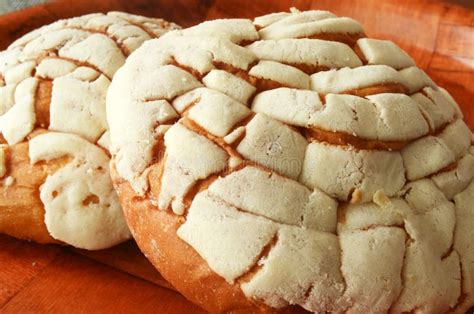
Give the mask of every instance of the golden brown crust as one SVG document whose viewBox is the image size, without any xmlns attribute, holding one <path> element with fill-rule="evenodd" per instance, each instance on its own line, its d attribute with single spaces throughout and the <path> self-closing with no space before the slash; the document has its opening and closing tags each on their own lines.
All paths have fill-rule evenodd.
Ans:
<svg viewBox="0 0 474 314">
<path fill-rule="evenodd" d="M 68 162 L 68 158 L 63 158 L 52 160 L 48 162 L 39 162 L 31 166 L 28 152 L 29 146 L 28 142 L 23 142 L 9 146 L 5 148 L 6 158 L 6 173 L 4 178 L 0 185 L 1 192 L 3 197 L 0 197 L 0 213 L 0 233 L 4 233 L 11 236 L 41 243 L 61 243 L 52 238 L 46 228 L 44 221 L 45 210 L 40 198 L 39 192 L 39 188 L 43 183 L 48 175 L 52 174 L 63 166 Z M 35 131 L 31 137 L 44 132 L 45 131 Z M 12 182 L 7 183 L 8 177 L 11 177 Z"/>
<path fill-rule="evenodd" d="M 346 44 L 352 47 L 356 46 L 357 41 L 358 39 L 366 37 L 367 36 L 363 33 L 350 34 L 348 33 L 320 33 L 311 36 L 308 38 L 314 39 L 318 39 L 322 40 L 331 41 L 341 42 Z"/>
<path fill-rule="evenodd" d="M 37 127 L 44 128 L 48 128 L 50 123 L 50 108 L 52 92 L 52 86 L 53 84 L 51 80 L 40 80 L 37 88 L 35 105 L 36 123 Z"/>
<path fill-rule="evenodd" d="M 129 183 L 119 178 L 112 161 L 111 172 L 115 188 L 118 193 L 129 226 L 141 250 L 164 277 L 169 282 L 188 299 L 211 313 L 231 312 L 236 313 L 271 313 L 277 311 L 262 304 L 254 303 L 245 296 L 237 284 L 228 284 L 225 280 L 210 269 L 208 265 L 194 249 L 178 237 L 176 232 L 185 219 L 168 211 L 158 210 L 151 202 L 149 198 L 139 196 L 132 188 Z M 281 311 L 294 313 L 299 311 L 304 312 L 301 308 L 288 307 Z M 149 181 L 154 182 L 160 182 L 153 177 L 158 175 L 158 171 L 149 174 Z"/>
<path fill-rule="evenodd" d="M 349 146 L 353 147 L 357 149 L 366 149 L 370 150 L 374 149 L 385 150 L 400 150 L 404 147 L 410 143 L 407 141 L 392 141 L 366 140 L 346 133 L 329 131 L 314 127 L 305 130 L 307 138 L 308 138 L 317 142 L 324 142 L 329 143 L 333 145 L 345 146 Z"/>
</svg>

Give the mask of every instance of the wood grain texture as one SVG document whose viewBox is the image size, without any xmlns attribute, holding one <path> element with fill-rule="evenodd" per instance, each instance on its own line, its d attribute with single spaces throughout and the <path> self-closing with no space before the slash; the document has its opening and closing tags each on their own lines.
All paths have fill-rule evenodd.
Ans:
<svg viewBox="0 0 474 314">
<path fill-rule="evenodd" d="M 2 308 L 2 313 L 23 313 L 27 312 L 42 313 L 86 313 L 92 310 L 96 312 L 113 313 L 117 312 L 158 313 L 170 312 L 181 313 L 188 311 L 195 313 L 201 313 L 202 311 L 189 303 L 175 292 L 154 285 L 146 281 L 137 279 L 129 275 L 91 261 L 77 254 L 65 252 L 59 256 L 34 279 Z"/>
<path fill-rule="evenodd" d="M 75 252 L 88 257 L 103 264 L 107 265 L 151 282 L 162 287 L 174 290 L 174 289 L 156 270 L 141 253 L 138 247 L 134 241 L 129 241 L 107 250 L 93 251 L 74 249 Z"/>
<path fill-rule="evenodd" d="M 446 88 L 460 104 L 469 125 L 474 131 L 474 2 L 470 0 L 448 1 L 413 0 L 408 1 L 390 0 L 327 0 L 263 1 L 241 0 L 108 0 L 96 1 L 78 0 L 74 1 L 60 0 L 0 17 L 0 49 L 4 49 L 15 39 L 29 31 L 59 19 L 90 13 L 116 10 L 168 19 L 187 27 L 207 19 L 227 17 L 253 17 L 272 12 L 286 10 L 293 5 L 301 10 L 312 9 L 330 10 L 337 14 L 349 16 L 360 21 L 370 37 L 393 40 L 412 55 L 420 66 L 441 86 Z M 126 243 L 115 248 L 98 252 L 77 251 L 73 253 L 62 247 L 46 246 L 14 240 L 5 236 L 0 237 L 0 313 L 34 312 L 110 312 L 157 312 L 180 313 L 200 311 L 178 294 L 158 287 L 168 285 L 141 254 L 133 242 Z"/>
<path fill-rule="evenodd" d="M 12 298 L 36 277 L 56 258 L 64 251 L 61 248 L 50 245 L 40 245 L 17 240 L 0 234 L 0 264 L 3 267 L 0 267 L 0 309 Z"/>
</svg>

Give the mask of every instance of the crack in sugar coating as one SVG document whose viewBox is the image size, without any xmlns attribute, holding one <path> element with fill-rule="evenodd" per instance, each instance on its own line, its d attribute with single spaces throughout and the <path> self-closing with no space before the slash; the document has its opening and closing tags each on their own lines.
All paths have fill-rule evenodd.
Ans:
<svg viewBox="0 0 474 314">
<path fill-rule="evenodd" d="M 310 311 L 359 313 L 371 309 L 380 312 L 440 312 L 467 309 L 473 302 L 472 264 L 474 251 L 467 245 L 472 234 L 465 221 L 472 221 L 474 214 L 467 203 L 473 200 L 472 136 L 455 101 L 427 76 L 402 49 L 388 41 L 365 38 L 362 27 L 350 18 L 339 18 L 328 12 L 310 11 L 275 14 L 255 19 L 256 26 L 249 19 L 209 21 L 189 29 L 169 33 L 160 39 L 148 42 L 133 54 L 113 80 L 108 99 L 108 118 L 111 129 L 113 164 L 120 178 L 119 185 L 130 184 L 137 196 L 179 220 L 176 235 L 196 251 L 204 261 L 194 259 L 199 267 L 206 267 L 228 282 L 229 290 L 237 285 L 250 300 L 276 309 L 296 304 Z M 226 300 L 202 300 L 198 283 L 175 281 L 172 270 L 163 273 L 179 289 L 208 310 L 218 311 Z M 153 156 L 155 143 L 164 143 L 159 159 Z M 155 126 L 169 121 L 170 116 L 182 118 L 162 129 Z M 141 213 L 127 201 L 127 210 L 133 217 Z M 131 220 L 133 226 L 144 226 L 147 222 Z M 189 294 L 189 286 L 196 287 L 196 294 Z"/>
<path fill-rule="evenodd" d="M 105 114 L 105 97 L 111 79 L 128 55 L 146 40 L 158 37 L 177 26 L 159 19 L 150 19 L 118 12 L 111 12 L 107 14 L 94 14 L 58 21 L 27 34 L 13 43 L 8 49 L 0 53 L 0 131 L 6 147 L 6 178 L 0 183 L 4 192 L 1 197 L 0 232 L 40 242 L 60 242 L 87 249 L 102 249 L 119 243 L 131 237 L 109 175 L 108 129 Z M 26 171 L 29 181 L 16 177 Z"/>
</svg>

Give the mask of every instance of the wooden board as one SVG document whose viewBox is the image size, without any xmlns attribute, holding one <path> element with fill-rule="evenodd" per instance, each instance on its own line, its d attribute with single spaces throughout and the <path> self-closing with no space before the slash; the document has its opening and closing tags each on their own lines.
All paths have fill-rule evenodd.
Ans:
<svg viewBox="0 0 474 314">
<path fill-rule="evenodd" d="M 0 313 L 56 313 L 115 312 L 160 313 L 164 312 L 171 313 L 203 313 L 203 311 L 187 301 L 178 293 L 104 265 L 60 247 L 49 245 L 40 245 L 21 241 L 0 235 L 0 302 Z M 133 254 L 139 259 L 139 255 L 132 251 L 125 251 L 113 256 L 118 259 L 124 254 Z"/>
<path fill-rule="evenodd" d="M 275 11 L 287 10 L 291 5 L 301 9 L 326 9 L 338 14 L 352 17 L 362 22 L 369 36 L 393 40 L 409 52 L 423 69 L 440 85 L 446 88 L 453 95 L 460 105 L 470 126 L 474 131 L 474 2 L 470 0 L 446 1 L 413 0 L 409 1 L 389 0 L 328 0 L 264 1 L 242 0 L 134 0 L 70 1 L 60 0 L 0 17 L 0 50 L 24 33 L 55 20 L 100 11 L 120 10 L 132 13 L 165 18 L 185 26 L 190 26 L 206 19 L 225 17 L 253 17 Z M 136 245 L 131 241 L 112 249 L 95 252 L 88 252 L 55 246 L 44 246 L 20 241 L 0 235 L 0 313 L 43 312 L 127 311 L 180 313 L 187 312 L 199 313 L 199 309 L 171 290 L 171 286 L 161 277 L 140 253 Z"/>
</svg>

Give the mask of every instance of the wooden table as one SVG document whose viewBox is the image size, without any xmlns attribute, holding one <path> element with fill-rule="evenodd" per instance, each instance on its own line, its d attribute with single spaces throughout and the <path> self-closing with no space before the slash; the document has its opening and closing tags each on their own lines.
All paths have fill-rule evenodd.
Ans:
<svg viewBox="0 0 474 314">
<path fill-rule="evenodd" d="M 473 0 L 445 1 L 411 0 L 346 0 L 342 1 L 326 0 L 311 1 L 299 0 L 294 1 L 212 0 L 197 1 L 191 0 L 113 0 L 91 1 L 76 0 L 72 1 L 57 1 L 0 17 L 0 49 L 5 48 L 12 40 L 33 29 L 58 19 L 99 11 L 120 10 L 138 14 L 163 17 L 187 27 L 206 19 L 221 17 L 252 17 L 274 11 L 286 10 L 292 5 L 301 10 L 312 9 L 325 9 L 357 19 L 364 25 L 368 36 L 393 40 L 409 52 L 423 69 L 440 85 L 448 89 L 459 103 L 465 113 L 466 120 L 474 131 L 474 4 Z M 133 242 L 126 243 L 114 249 L 98 252 L 88 253 L 55 246 L 44 246 L 20 241 L 0 235 L 0 313 L 48 312 L 135 312 L 200 313 L 199 309 L 188 302 L 171 288 L 141 255 Z"/>
</svg>

